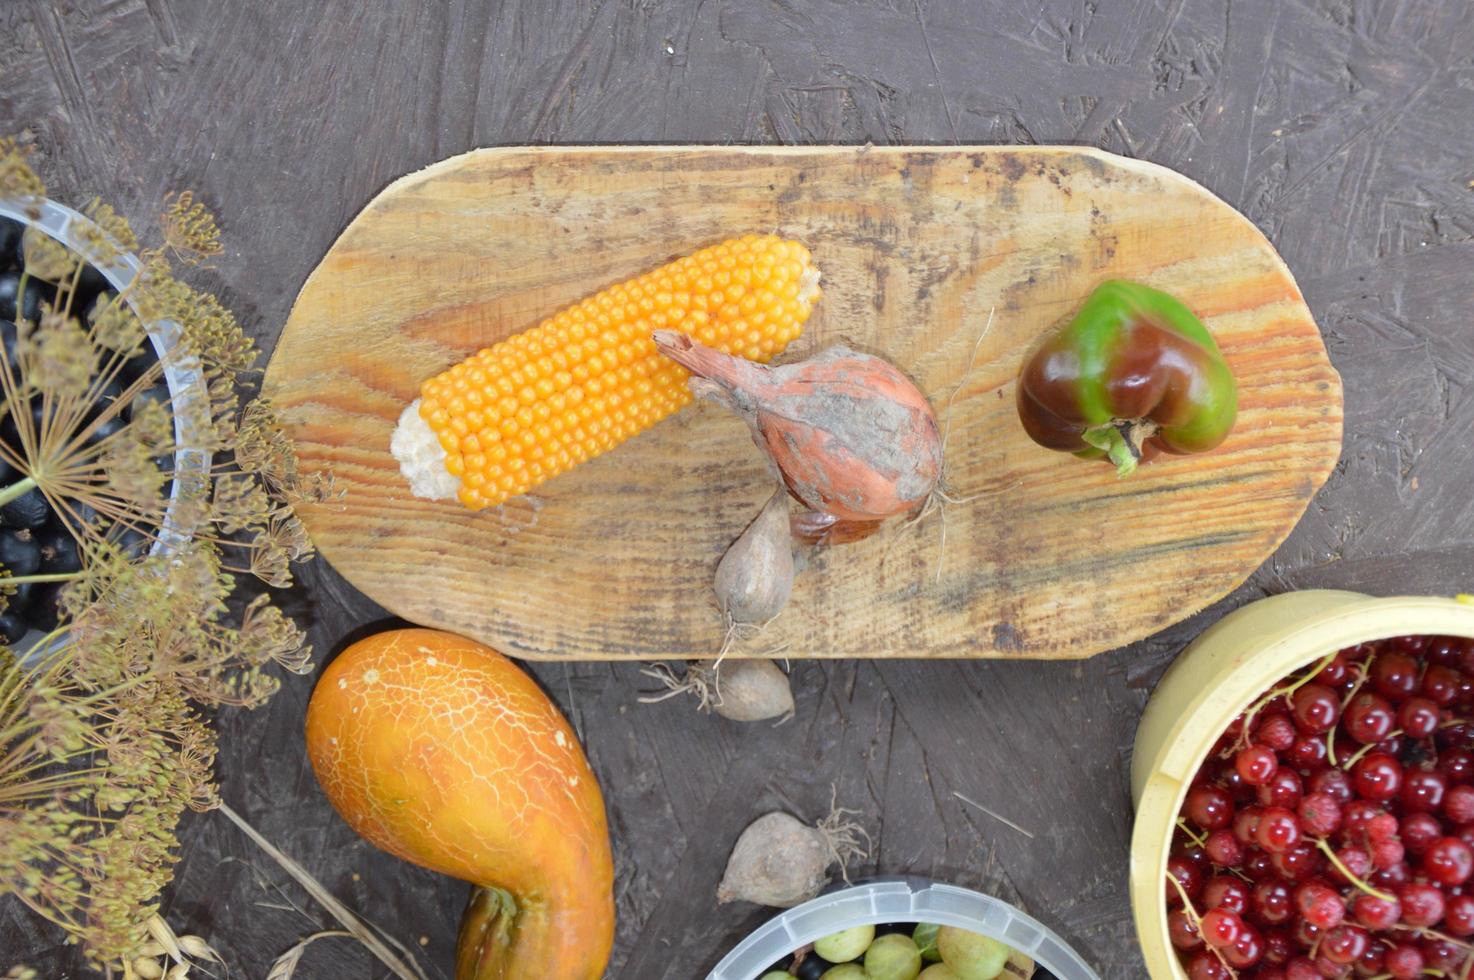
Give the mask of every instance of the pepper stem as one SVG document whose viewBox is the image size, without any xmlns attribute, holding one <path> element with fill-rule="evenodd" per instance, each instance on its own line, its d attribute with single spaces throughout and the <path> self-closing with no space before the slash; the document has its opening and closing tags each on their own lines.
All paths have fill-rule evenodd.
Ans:
<svg viewBox="0 0 1474 980">
<path fill-rule="evenodd" d="M 1155 434 L 1159 427 L 1155 422 L 1141 419 L 1117 420 L 1088 428 L 1082 434 L 1082 439 L 1091 446 L 1104 452 L 1116 468 L 1118 477 L 1128 476 L 1135 470 L 1142 457 L 1142 445 Z"/>
</svg>

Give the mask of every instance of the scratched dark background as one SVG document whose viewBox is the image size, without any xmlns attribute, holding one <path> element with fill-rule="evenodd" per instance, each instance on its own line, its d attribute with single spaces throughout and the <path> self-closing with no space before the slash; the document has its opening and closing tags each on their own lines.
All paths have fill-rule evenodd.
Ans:
<svg viewBox="0 0 1474 980">
<path fill-rule="evenodd" d="M 203 283 L 219 290 L 268 351 L 304 278 L 353 214 L 395 176 L 474 146 L 520 142 L 1085 143 L 1178 168 L 1245 212 L 1276 243 L 1300 282 L 1346 383 L 1347 433 L 1342 462 L 1286 545 L 1226 601 L 1161 635 L 1085 663 L 803 663 L 793 670 L 799 715 L 783 728 L 745 727 L 695 714 L 688 702 L 641 706 L 636 666 L 549 666 L 534 671 L 581 731 L 608 797 L 618 866 L 619 933 L 610 978 L 697 978 L 768 912 L 746 905 L 716 907 L 713 892 L 730 845 L 748 820 L 774 807 L 822 817 L 835 784 L 840 802 L 863 809 L 874 853 L 852 871 L 929 874 L 1008 898 L 1056 928 L 1109 978 L 1143 977 L 1127 895 L 1128 764 L 1134 727 L 1153 682 L 1186 641 L 1227 610 L 1267 593 L 1316 586 L 1441 594 L 1474 586 L 1474 10 L 1467 0 L 865 0 L 608 0 L 598 3 L 460 0 L 112 0 L 105 2 L 0 1 L 0 131 L 29 135 L 55 194 L 77 204 L 98 193 L 144 224 L 167 190 L 192 187 L 221 214 L 230 249 Z M 362 914 L 418 949 L 432 976 L 447 977 L 464 885 L 400 863 L 359 841 L 333 814 L 308 770 L 299 733 L 311 683 L 293 678 L 267 710 L 223 716 L 219 774 L 226 799 Z M 190 818 L 166 917 L 181 931 L 200 932 L 226 954 L 234 976 L 261 977 L 274 956 L 328 920 L 218 814 Z M 319 561 L 287 601 L 309 621 L 322 660 L 383 613 Z M 0 962 L 26 960 L 56 978 L 80 976 L 76 958 L 11 900 L 0 900 Z M 356 947 L 328 940 L 307 953 L 299 978 L 382 976 Z M 1031 840 L 954 797 L 978 799 L 1034 833 Z M 310 914 L 291 912 L 265 877 Z"/>
</svg>

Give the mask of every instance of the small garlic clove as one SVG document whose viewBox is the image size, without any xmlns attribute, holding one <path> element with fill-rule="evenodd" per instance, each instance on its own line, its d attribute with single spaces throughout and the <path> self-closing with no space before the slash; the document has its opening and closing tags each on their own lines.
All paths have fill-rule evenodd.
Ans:
<svg viewBox="0 0 1474 980">
<path fill-rule="evenodd" d="M 717 567 L 714 584 L 719 606 L 730 623 L 760 625 L 776 617 L 790 598 L 795 574 L 792 551 L 787 492 L 780 488 L 774 492 L 759 514 L 724 554 Z"/>
</svg>

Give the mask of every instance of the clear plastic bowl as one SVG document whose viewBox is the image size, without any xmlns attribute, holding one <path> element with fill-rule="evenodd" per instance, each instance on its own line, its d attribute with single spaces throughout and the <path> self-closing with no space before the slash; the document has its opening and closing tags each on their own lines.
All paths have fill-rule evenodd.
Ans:
<svg viewBox="0 0 1474 980">
<path fill-rule="evenodd" d="M 164 377 L 170 392 L 170 405 L 174 418 L 176 448 L 174 483 L 165 519 L 151 550 L 154 554 L 171 552 L 188 541 L 195 528 L 181 525 L 175 518 L 182 483 L 204 481 L 211 465 L 211 453 L 199 448 L 183 447 L 186 431 L 203 431 L 208 421 L 208 395 L 198 363 L 188 358 L 176 358 L 173 364 L 166 356 L 175 350 L 180 334 L 180 326 L 172 320 L 160 320 L 144 324 L 149 337 L 164 366 Z M 26 200 L 0 199 L 0 214 L 41 230 L 80 256 L 100 272 L 112 288 L 122 294 L 139 274 L 142 265 L 136 257 L 121 251 L 109 261 L 101 261 L 73 232 L 73 226 L 93 224 L 84 214 L 48 199 L 39 198 Z M 137 305 L 130 301 L 129 305 L 138 314 Z"/>
<path fill-rule="evenodd" d="M 777 915 L 743 940 L 707 975 L 707 980 L 756 980 L 768 967 L 796 949 L 837 931 L 861 925 L 901 922 L 924 922 L 963 928 L 995 939 L 1033 958 L 1037 966 L 1062 980 L 1099 980 L 1098 974 L 1052 930 L 1010 904 L 978 892 L 917 877 L 876 878 L 835 890 Z"/>
</svg>

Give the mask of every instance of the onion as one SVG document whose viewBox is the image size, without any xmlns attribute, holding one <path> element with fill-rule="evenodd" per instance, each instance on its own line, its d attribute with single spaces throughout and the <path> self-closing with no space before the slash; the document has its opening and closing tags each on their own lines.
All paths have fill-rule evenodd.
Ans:
<svg viewBox="0 0 1474 980">
<path fill-rule="evenodd" d="M 925 505 L 937 489 L 942 472 L 942 440 L 935 414 L 925 395 L 901 371 L 883 359 L 836 345 L 800 362 L 773 367 L 726 355 L 673 331 L 660 330 L 652 336 L 660 351 L 695 374 L 689 383 L 694 394 L 724 403 L 747 420 L 755 441 L 792 495 L 811 510 L 840 522 L 878 522 Z"/>
</svg>

